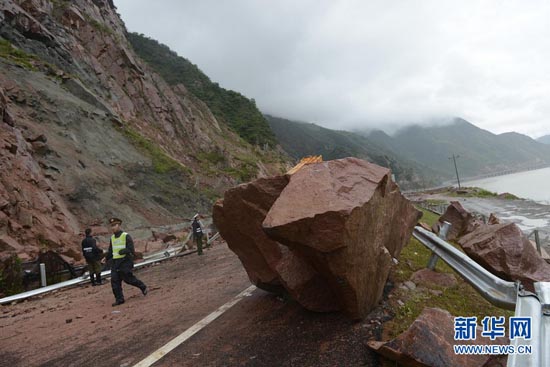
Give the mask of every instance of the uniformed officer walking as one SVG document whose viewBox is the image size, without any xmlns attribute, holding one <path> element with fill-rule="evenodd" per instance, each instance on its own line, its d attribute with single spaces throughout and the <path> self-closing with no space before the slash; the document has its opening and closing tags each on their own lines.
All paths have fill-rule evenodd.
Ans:
<svg viewBox="0 0 550 367">
<path fill-rule="evenodd" d="M 113 235 L 111 236 L 107 259 L 112 259 L 111 272 L 111 280 L 112 290 L 115 297 L 115 302 L 112 306 L 117 306 L 125 302 L 122 289 L 122 281 L 133 286 L 138 287 L 142 291 L 143 295 L 147 295 L 148 291 L 146 285 L 132 274 L 133 265 L 134 247 L 133 241 L 129 234 L 121 230 L 121 226 L 122 220 L 115 218 L 110 218 L 109 221 Z"/>
<path fill-rule="evenodd" d="M 92 237 L 90 228 L 86 228 L 85 233 L 86 237 L 83 239 L 81 244 L 82 248 L 83 254 L 87 263 L 91 281 L 92 286 L 100 285 L 102 284 L 101 273 L 101 265 L 100 261 L 103 255 L 103 250 L 97 247 L 96 240 Z"/>
</svg>

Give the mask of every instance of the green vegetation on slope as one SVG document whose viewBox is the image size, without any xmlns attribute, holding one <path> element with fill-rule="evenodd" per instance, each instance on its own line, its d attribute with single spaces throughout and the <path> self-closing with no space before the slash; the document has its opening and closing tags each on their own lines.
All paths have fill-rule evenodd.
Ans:
<svg viewBox="0 0 550 367">
<path fill-rule="evenodd" d="M 213 176 L 219 175 L 222 172 L 227 174 L 235 179 L 240 183 L 250 181 L 257 175 L 258 169 L 255 157 L 243 155 L 237 155 L 234 157 L 237 164 L 231 166 L 225 156 L 220 151 L 217 150 L 213 151 L 199 153 L 197 157 L 201 162 L 201 172 L 206 175 Z"/>
<path fill-rule="evenodd" d="M 22 276 L 21 278 L 22 270 L 22 260 L 15 254 L 13 254 L 0 265 L 0 295 L 4 295 L 7 296 L 19 293 L 23 291 Z"/>
<path fill-rule="evenodd" d="M 153 166 L 156 173 L 162 174 L 178 170 L 190 175 L 190 171 L 178 162 L 166 154 L 160 147 L 144 137 L 136 131 L 127 126 L 124 127 L 119 129 L 129 140 L 132 144 L 148 155 L 152 160 Z"/>
<path fill-rule="evenodd" d="M 496 198 L 510 200 L 519 200 L 520 198 L 512 194 L 508 193 L 504 193 L 500 194 L 486 190 L 482 188 L 476 187 L 463 187 L 460 189 L 453 188 L 451 189 L 442 189 L 438 191 L 439 194 L 446 195 L 452 197 L 465 197 L 488 198 Z"/>
<path fill-rule="evenodd" d="M 131 128 L 128 124 L 115 128 L 124 135 L 132 145 L 151 158 L 152 166 L 130 165 L 125 168 L 129 176 L 133 177 L 134 182 L 141 192 L 147 192 L 154 202 L 167 209 L 172 213 L 183 216 L 192 211 L 207 211 L 220 195 L 208 188 L 200 188 L 193 184 L 192 171 L 171 157 L 156 144 L 143 136 L 137 131 Z"/>
<path fill-rule="evenodd" d="M 14 62 L 23 67 L 32 70 L 36 68 L 32 65 L 32 61 L 37 59 L 36 56 L 28 54 L 16 48 L 8 41 L 0 37 L 0 57 Z"/>
<path fill-rule="evenodd" d="M 394 305 L 396 312 L 395 317 L 384 326 L 388 337 L 395 337 L 407 329 L 420 314 L 425 307 L 435 307 L 444 309 L 456 316 L 477 316 L 479 320 L 486 316 L 513 316 L 512 312 L 493 306 L 487 301 L 465 281 L 459 276 L 441 259 L 437 263 L 435 272 L 454 274 L 457 279 L 457 285 L 446 289 L 435 286 L 424 289 L 418 287 L 413 291 L 396 290 L 393 300 L 398 297 L 404 301 L 400 306 L 396 301 Z M 409 244 L 403 248 L 399 260 L 399 264 L 392 270 L 391 279 L 395 282 L 400 283 L 409 280 L 413 273 L 425 268 L 431 255 L 431 251 L 412 237 Z M 421 221 L 431 226 L 437 221 L 438 216 L 426 210 L 419 208 L 423 213 Z"/>
<path fill-rule="evenodd" d="M 195 96 L 206 103 L 217 119 L 224 122 L 241 136 L 245 140 L 251 144 L 258 145 L 268 144 L 272 147 L 276 145 L 276 139 L 267 122 L 256 106 L 254 100 L 249 99 L 234 91 L 225 89 L 214 83 L 195 65 L 186 59 L 179 56 L 167 46 L 160 43 L 141 34 L 129 33 L 127 37 L 137 54 L 145 61 L 171 85 L 182 84 Z"/>
</svg>

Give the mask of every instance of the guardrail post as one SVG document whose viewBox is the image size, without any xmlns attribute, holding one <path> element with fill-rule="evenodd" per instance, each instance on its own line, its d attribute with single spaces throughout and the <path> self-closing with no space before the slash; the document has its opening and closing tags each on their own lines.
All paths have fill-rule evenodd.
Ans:
<svg viewBox="0 0 550 367">
<path fill-rule="evenodd" d="M 44 287 L 47 285 L 46 274 L 45 264 L 44 263 L 40 263 L 40 270 L 41 282 L 41 286 Z"/>
<path fill-rule="evenodd" d="M 541 246 L 540 242 L 539 233 L 538 229 L 535 229 L 534 231 L 536 247 L 539 254 L 540 256 L 541 254 Z"/>
<path fill-rule="evenodd" d="M 439 258 L 436 254 L 432 252 L 432 253 L 427 265 L 427 268 L 431 270 L 434 270 L 436 265 L 437 261 Z"/>
<path fill-rule="evenodd" d="M 451 223 L 444 221 L 442 226 L 441 226 L 438 237 L 442 239 L 442 240 L 446 240 L 447 235 L 449 230 L 451 226 Z M 427 265 L 427 268 L 434 271 L 437 261 L 439 258 L 433 251 Z"/>
</svg>

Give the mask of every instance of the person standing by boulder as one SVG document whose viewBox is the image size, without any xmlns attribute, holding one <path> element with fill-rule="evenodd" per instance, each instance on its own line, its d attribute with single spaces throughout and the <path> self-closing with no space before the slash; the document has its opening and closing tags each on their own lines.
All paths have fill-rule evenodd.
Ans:
<svg viewBox="0 0 550 367">
<path fill-rule="evenodd" d="M 100 285 L 102 284 L 101 273 L 101 264 L 100 262 L 103 255 L 103 250 L 97 247 L 96 240 L 92 237 L 90 228 L 85 229 L 85 238 L 83 239 L 81 244 L 84 257 L 87 263 L 91 282 L 92 286 Z"/>
<path fill-rule="evenodd" d="M 198 213 L 193 217 L 192 228 L 192 233 L 194 241 L 197 245 L 198 255 L 203 255 L 202 246 L 202 240 L 203 232 L 201 224 L 199 220 L 200 216 Z"/>
<path fill-rule="evenodd" d="M 111 270 L 111 284 L 113 293 L 115 297 L 115 301 L 112 306 L 117 306 L 125 302 L 122 289 L 122 281 L 135 287 L 139 288 L 144 296 L 148 294 L 147 286 L 140 280 L 133 275 L 132 270 L 133 269 L 134 245 L 133 241 L 129 234 L 121 230 L 121 226 L 122 220 L 115 218 L 110 218 L 109 221 L 113 235 L 111 236 L 109 249 L 107 255 L 107 259 L 112 259 Z"/>
</svg>

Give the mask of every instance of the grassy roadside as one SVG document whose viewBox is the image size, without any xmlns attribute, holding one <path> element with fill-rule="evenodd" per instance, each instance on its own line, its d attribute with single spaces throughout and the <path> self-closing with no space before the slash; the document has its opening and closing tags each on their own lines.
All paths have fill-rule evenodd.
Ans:
<svg viewBox="0 0 550 367">
<path fill-rule="evenodd" d="M 510 200 L 516 200 L 521 199 L 516 196 L 512 194 L 508 193 L 502 193 L 500 194 L 493 192 L 477 187 L 463 187 L 460 189 L 455 188 L 451 189 L 446 189 L 435 192 L 440 195 L 444 195 L 450 197 L 483 198 L 496 198 Z M 428 199 L 428 201 L 439 201 L 436 199 Z"/>
<path fill-rule="evenodd" d="M 389 278 L 396 286 L 390 295 L 389 301 L 395 313 L 395 317 L 384 325 L 384 339 L 394 338 L 407 329 L 420 314 L 425 307 L 435 307 L 444 309 L 456 316 L 477 316 L 479 320 L 486 316 L 512 316 L 514 313 L 494 306 L 484 299 L 465 281 L 440 259 L 435 270 L 442 273 L 453 274 L 457 280 L 456 286 L 445 288 L 434 286 L 428 287 L 418 286 L 413 290 L 405 290 L 398 286 L 409 279 L 413 273 L 426 267 L 431 254 L 427 248 L 412 237 L 409 244 L 402 250 L 398 266 L 393 268 Z M 439 216 L 428 211 L 421 209 L 423 213 L 422 221 L 430 225 L 434 224 Z"/>
<path fill-rule="evenodd" d="M 26 69 L 31 70 L 36 70 L 36 68 L 32 63 L 37 60 L 37 56 L 29 54 L 15 47 L 8 41 L 0 37 L 0 57 L 11 61 Z"/>
</svg>

